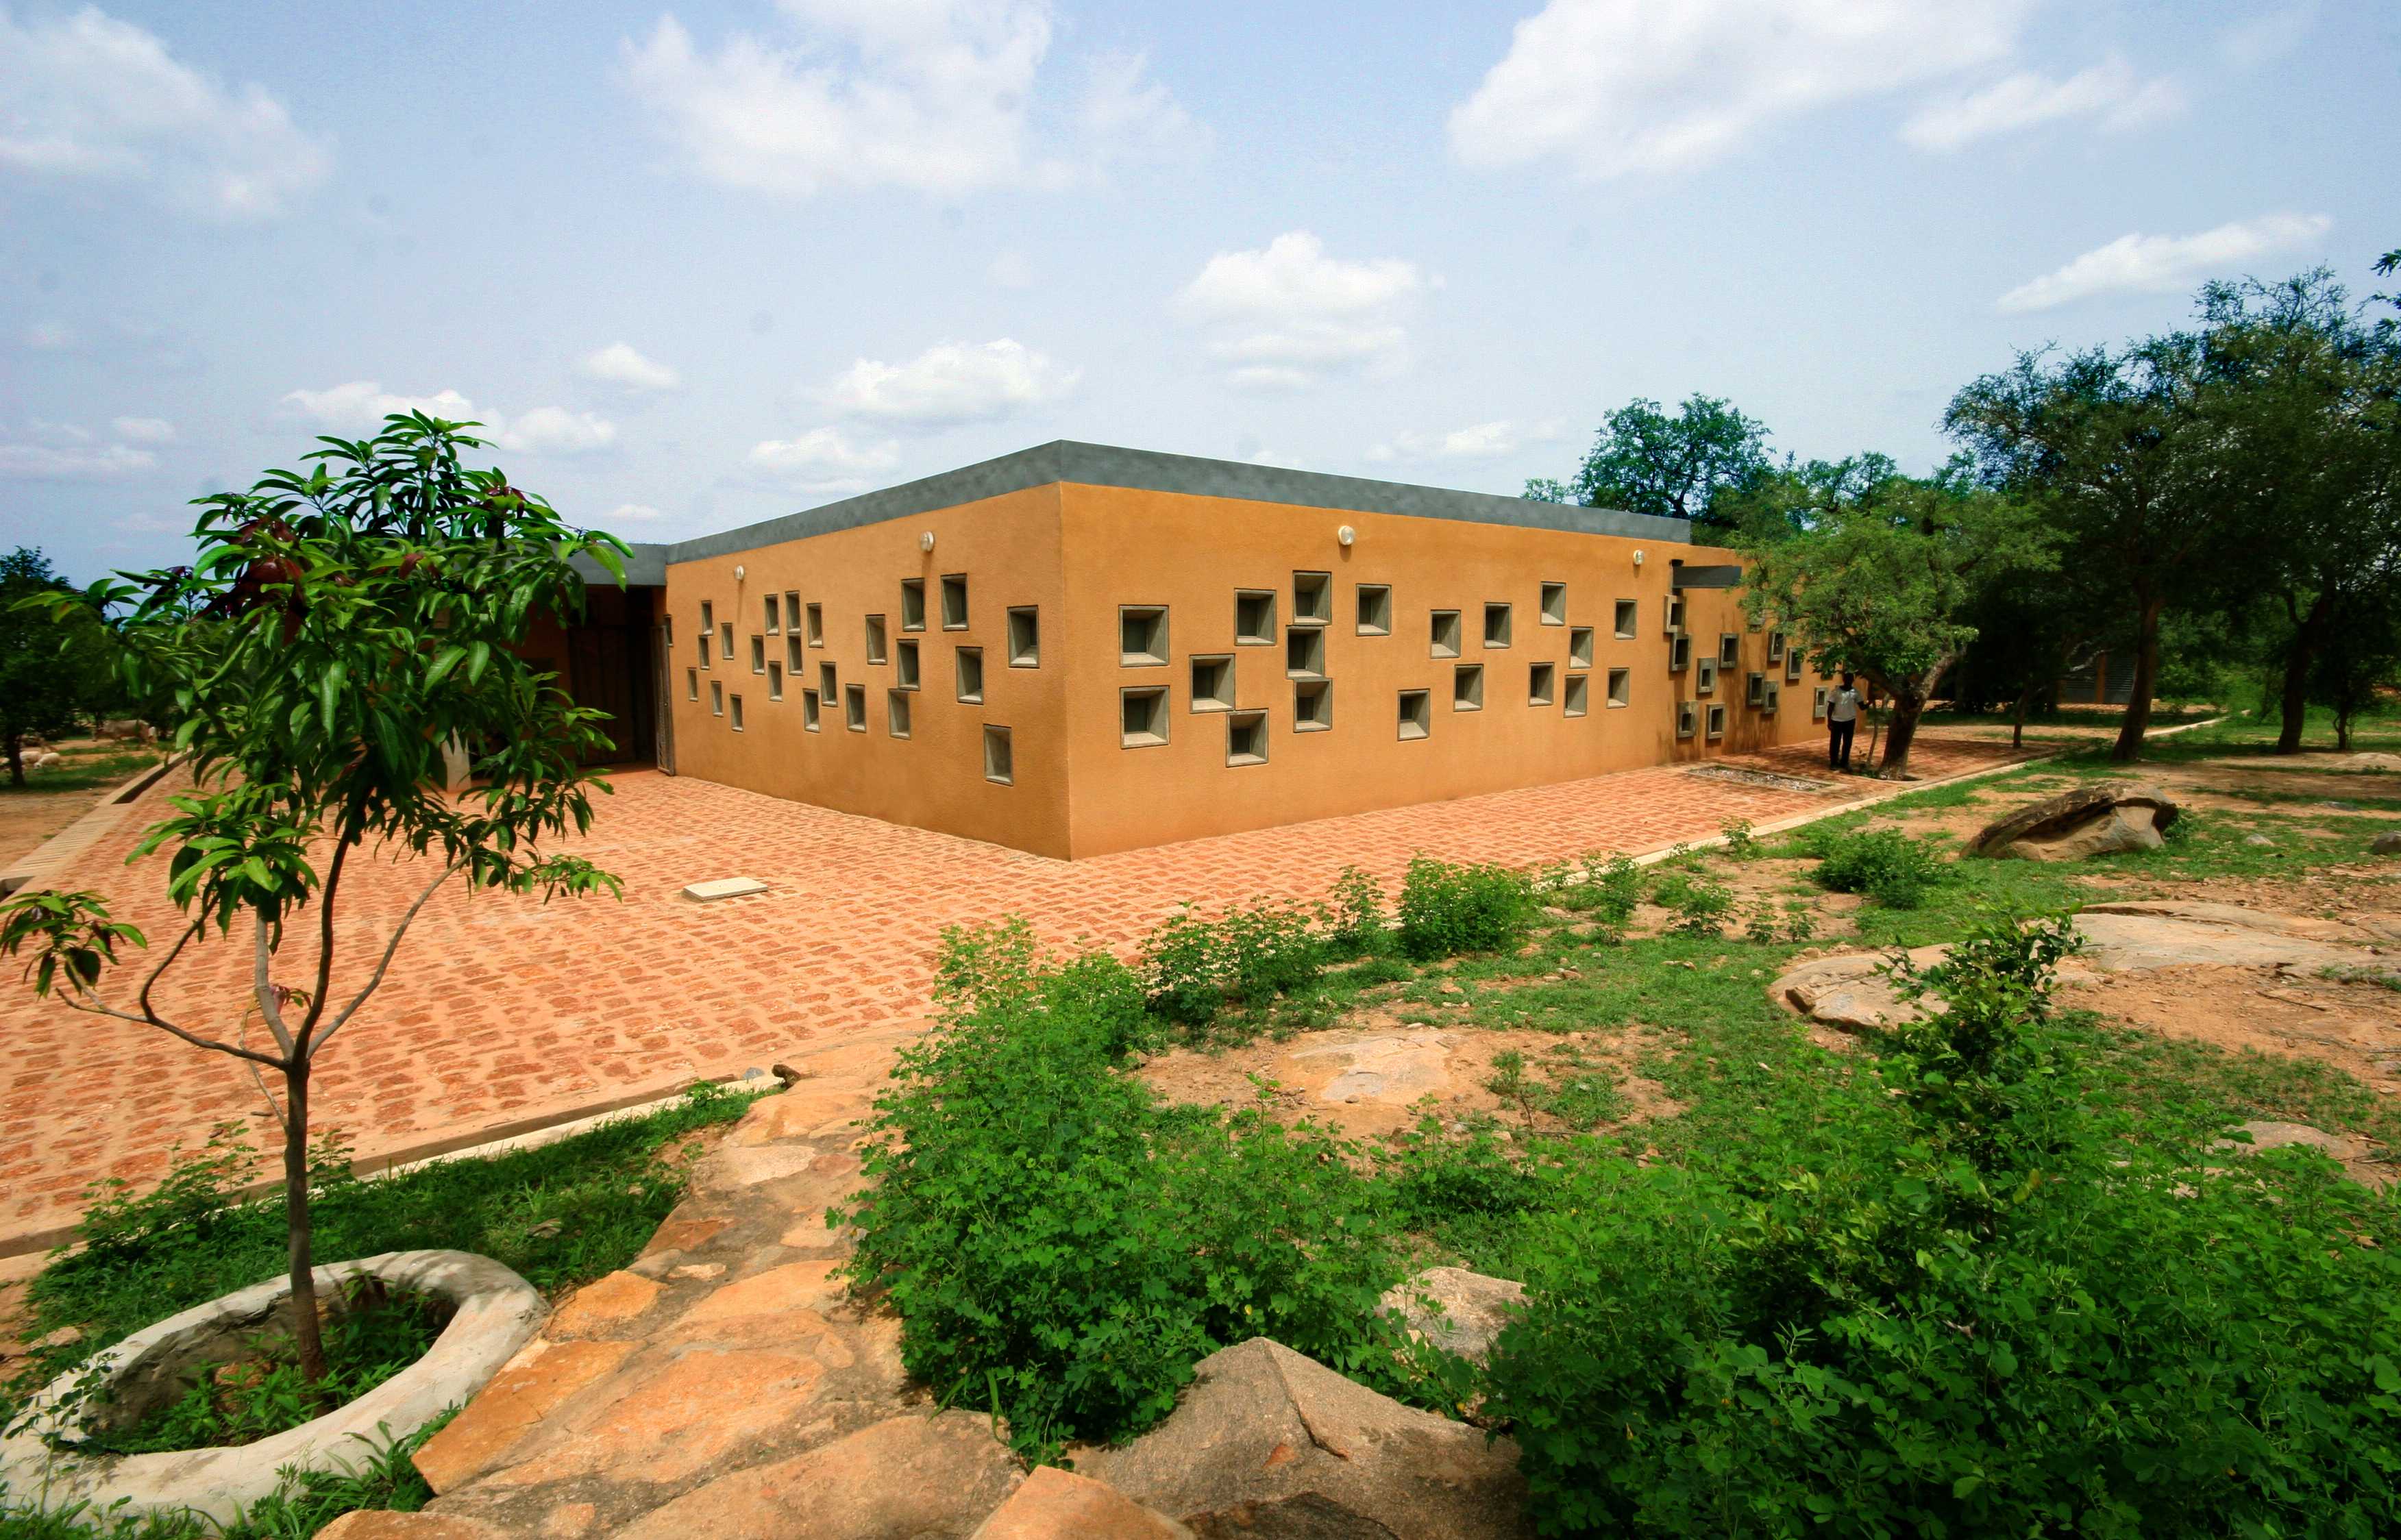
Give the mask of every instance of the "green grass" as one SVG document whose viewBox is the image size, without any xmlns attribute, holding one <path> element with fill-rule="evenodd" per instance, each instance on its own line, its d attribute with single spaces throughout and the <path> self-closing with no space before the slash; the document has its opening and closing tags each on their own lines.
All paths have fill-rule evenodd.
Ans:
<svg viewBox="0 0 2401 1540">
<path fill-rule="evenodd" d="M 682 1193 L 689 1177 L 678 1143 L 700 1129 L 737 1118 L 754 1097 L 703 1085 L 671 1106 L 640 1117 L 620 1119 L 549 1145 L 490 1156 L 443 1161 L 401 1175 L 370 1180 L 353 1178 L 335 1147 L 320 1152 L 321 1185 L 312 1207 L 316 1256 L 325 1262 L 402 1249 L 457 1248 L 500 1260 L 548 1295 L 588 1282 L 632 1261 Z M 254 1167 L 254 1158 L 229 1124 L 204 1150 L 184 1156 L 160 1188 L 135 1195 L 122 1184 L 100 1192 L 83 1224 L 84 1249 L 58 1257 L 29 1287 L 23 1339 L 34 1342 L 68 1327 L 81 1334 L 73 1344 L 37 1351 L 25 1370 L 0 1391 L 0 1423 L 13 1415 L 22 1397 L 83 1357 L 181 1310 L 282 1274 L 286 1229 L 281 1200 L 227 1203 Z M 255 1534 L 307 1534 L 340 1511 L 312 1487 Z M 33 1526 L 49 1521 L 0 1516 L 0 1538 L 64 1533 Z M 288 1515 L 325 1509 L 305 1529 Z M 159 1538 L 196 1533 L 167 1528 Z M 152 1532 L 126 1529 L 126 1540 Z"/>
<path fill-rule="evenodd" d="M 95 789 L 115 785 L 158 763 L 163 755 L 157 751 L 135 748 L 128 750 L 66 755 L 61 764 L 38 772 L 28 770 L 26 783 L 21 786 L 9 784 L 4 762 L 0 762 L 0 796 L 27 796 Z"/>
</svg>

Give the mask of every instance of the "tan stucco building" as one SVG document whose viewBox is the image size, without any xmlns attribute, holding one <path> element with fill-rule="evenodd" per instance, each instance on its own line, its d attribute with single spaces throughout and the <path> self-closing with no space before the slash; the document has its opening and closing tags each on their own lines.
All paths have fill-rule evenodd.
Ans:
<svg viewBox="0 0 2401 1540">
<path fill-rule="evenodd" d="M 1749 631 L 1739 608 L 1732 552 L 1693 543 L 1682 521 L 1063 442 L 717 536 L 636 551 L 634 609 L 649 613 L 648 677 L 613 695 L 630 701 L 621 744 L 675 772 L 1065 858 L 1762 747 L 1814 736 L 1821 682 L 1777 634 Z M 572 682 L 581 699 L 609 672 L 595 666 Z"/>
</svg>

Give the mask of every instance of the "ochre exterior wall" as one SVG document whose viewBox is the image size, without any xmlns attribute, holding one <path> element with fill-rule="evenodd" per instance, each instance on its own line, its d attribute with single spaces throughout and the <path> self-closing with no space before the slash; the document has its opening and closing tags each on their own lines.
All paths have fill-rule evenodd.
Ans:
<svg viewBox="0 0 2401 1540">
<path fill-rule="evenodd" d="M 1530 785 L 1814 738 L 1814 675 L 1767 665 L 1768 636 L 1747 629 L 1735 589 L 1683 590 L 1694 666 L 1671 675 L 1666 617 L 1674 564 L 1732 565 L 1729 551 L 1616 537 L 1071 484 L 1037 487 L 952 509 L 668 566 L 665 608 L 673 631 L 668 688 L 678 772 L 1058 857 L 1079 857 L 1343 813 Z M 1295 620 L 1295 573 L 1330 575 L 1330 619 L 1323 628 L 1333 728 L 1297 732 L 1284 640 Z M 764 634 L 764 597 L 790 593 L 824 607 L 825 646 L 800 648 L 805 666 L 775 702 L 749 664 L 754 635 L 780 661 L 787 636 Z M 1192 711 L 1192 656 L 1231 654 L 1237 710 L 1267 712 L 1265 763 L 1228 765 L 1227 716 Z M 1677 710 L 1724 633 L 1735 634 L 1742 660 L 1702 702 L 1728 707 L 1724 737 L 1677 739 Z M 846 731 L 840 695 L 824 706 L 820 731 L 803 732 L 800 695 L 829 661 L 843 685 L 867 685 L 868 731 Z M 1165 606 L 1170 660 L 1164 666 L 1123 666 L 1119 606 Z M 1167 743 L 1124 746 L 1120 690 L 1159 685 L 1168 690 Z M 901 640 L 918 641 L 922 671 L 908 740 L 889 736 L 886 701 Z M 1276 594 L 1276 645 L 1235 644 L 1236 591 Z M 1008 666 L 1006 610 L 1036 606 L 1041 629 L 1039 667 Z M 734 626 L 734 656 L 698 668 L 697 627 L 702 601 Z M 1015 784 L 995 785 L 982 775 L 982 726 L 1011 728 Z M 954 700 L 955 647 L 983 648 L 986 700 L 980 707 Z M 965 632 L 942 629 L 939 581 L 946 573 L 967 576 L 970 617 Z M 1358 588 L 1390 587 L 1391 634 L 1358 633 Z M 1399 692 L 1430 691 L 1430 736 L 1399 737 Z M 899 584 L 910 577 L 926 582 L 927 630 L 901 632 Z M 1782 708 L 1771 717 L 1745 703 L 1745 675 L 1755 670 L 1781 685 Z M 1461 612 L 1461 656 L 1432 657 L 1434 610 Z M 1454 668 L 1484 666 L 1483 708 L 1453 708 Z M 1486 603 L 1511 605 L 1511 646 L 1483 645 Z M 711 712 L 709 684 L 744 698 L 745 730 Z M 886 661 L 866 662 L 867 615 L 886 617 Z M 1529 704 L 1530 664 L 1554 664 L 1551 704 Z M 1542 623 L 1544 583 L 1565 584 L 1565 624 Z M 1591 668 L 1570 668 L 1572 629 L 1594 631 Z M 1564 715 L 1571 674 L 1589 678 L 1586 715 Z M 1629 704 L 1607 703 L 1611 669 L 1629 670 Z M 1617 600 L 1637 602 L 1633 636 L 1613 634 Z"/>
<path fill-rule="evenodd" d="M 1782 707 L 1771 717 L 1744 705 L 1744 675 L 1767 670 L 1768 636 L 1748 630 L 1735 589 L 1684 590 L 1695 667 L 1671 676 L 1665 614 L 1675 560 L 1698 566 L 1734 563 L 1725 550 L 1627 538 L 1069 484 L 1061 493 L 1066 574 L 1072 851 L 1078 857 L 1237 830 L 1546 783 L 1812 738 L 1812 672 L 1789 684 L 1779 663 Z M 1298 732 L 1284 647 L 1235 645 L 1236 589 L 1275 591 L 1279 644 L 1294 623 L 1296 572 L 1329 572 L 1333 586 L 1324 673 L 1333 688 L 1333 728 Z M 1190 656 L 1231 653 L 1236 661 L 1236 708 L 1267 710 L 1267 762 L 1228 766 L 1226 716 L 1192 711 Z M 1677 740 L 1675 701 L 1691 698 L 1700 656 L 1717 652 L 1721 633 L 1736 634 L 1742 661 L 1705 699 L 1729 706 L 1724 738 Z M 1167 606 L 1172 658 L 1167 667 L 1119 665 L 1118 606 Z M 1120 732 L 1120 689 L 1155 684 L 1169 689 L 1168 743 L 1128 749 Z M 1391 634 L 1358 634 L 1359 586 L 1389 587 Z M 1431 735 L 1399 737 L 1399 692 L 1422 688 L 1430 691 Z M 1433 613 L 1461 613 L 1461 656 L 1433 657 Z M 1454 669 L 1484 667 L 1482 709 L 1453 708 Z M 1486 603 L 1510 604 L 1510 646 L 1483 645 Z M 1564 624 L 1541 622 L 1542 584 L 1565 584 Z M 1552 704 L 1530 705 L 1530 664 L 1553 664 Z M 1593 628 L 1591 668 L 1570 668 L 1571 631 Z M 1565 715 L 1570 674 L 1588 675 L 1587 715 Z M 1629 704 L 1607 704 L 1608 672 L 1629 669 Z M 1615 601 L 1637 602 L 1633 637 L 1614 636 Z M 1348 525 L 1355 543 L 1341 547 L 1337 531 Z"/>
<path fill-rule="evenodd" d="M 678 773 L 1063 858 L 1070 854 L 1064 761 L 1054 747 L 1064 739 L 1064 675 L 1044 636 L 1043 668 L 1007 666 L 1006 608 L 1036 605 L 1047 630 L 1063 607 L 1057 486 L 1036 487 L 929 513 L 668 566 L 665 607 L 672 623 L 669 688 Z M 771 593 L 822 606 L 824 646 L 801 647 L 802 677 L 787 679 L 782 702 L 768 700 L 768 678 L 751 671 L 750 639 L 761 636 L 772 661 L 789 661 L 789 631 L 765 634 L 764 600 Z M 801 695 L 830 661 L 842 687 L 866 685 L 867 731 L 844 727 L 843 691 L 822 707 L 819 731 L 804 731 Z M 906 740 L 890 735 L 888 702 L 901 641 L 918 643 L 921 670 Z M 734 627 L 734 657 L 698 668 L 697 631 L 702 602 Z M 1012 729 L 1014 784 L 999 785 L 984 778 L 982 728 L 988 723 Z M 955 650 L 964 645 L 984 649 L 984 704 L 955 701 Z M 968 626 L 945 631 L 940 610 L 942 576 L 968 577 Z M 901 631 L 901 581 L 912 578 L 926 583 L 926 630 Z M 710 683 L 744 697 L 744 730 L 711 711 Z M 885 617 L 885 661 L 868 663 L 864 619 L 873 613 Z M 920 551 L 921 534 L 936 535 L 932 552 Z M 687 686 L 696 671 L 699 701 Z"/>
</svg>

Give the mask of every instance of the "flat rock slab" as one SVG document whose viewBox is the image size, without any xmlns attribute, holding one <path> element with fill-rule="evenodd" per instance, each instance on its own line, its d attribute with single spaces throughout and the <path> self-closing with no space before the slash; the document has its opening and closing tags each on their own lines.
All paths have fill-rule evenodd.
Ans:
<svg viewBox="0 0 2401 1540">
<path fill-rule="evenodd" d="M 921 1412 L 889 1418 L 796 1457 L 734 1472 L 702 1485 L 617 1532 L 621 1540 L 711 1540 L 717 1537 L 772 1537 L 775 1540 L 963 1540 L 1008 1496 L 1020 1479 L 1013 1455 L 992 1436 L 988 1418 L 951 1410 L 929 1417 Z"/>
<path fill-rule="evenodd" d="M 735 877 L 692 883 L 682 889 L 682 895 L 688 899 L 706 902 L 734 898 L 766 892 L 767 884 L 758 879 L 746 877 Z"/>
<path fill-rule="evenodd" d="M 1924 1004 L 1901 999 L 1885 972 L 1891 962 L 1890 954 L 1859 953 L 1818 959 L 1787 973 L 1769 986 L 1770 1000 L 1796 1015 L 1849 1031 L 1867 1031 L 1903 1025 L 1923 1018 Z M 1916 966 L 1927 967 L 1947 956 L 1947 947 L 1912 948 L 1907 955 Z"/>
<path fill-rule="evenodd" d="M 2359 963 L 2367 956 L 2356 949 L 2230 919 L 2206 919 L 2088 910 L 2077 917 L 2076 927 L 2086 939 L 2086 947 L 2062 974 L 2091 973 L 2108 974 L 2191 965 L 2282 968 L 2304 971 Z"/>
<path fill-rule="evenodd" d="M 1193 1532 L 1185 1525 L 1139 1504 L 1100 1481 L 1052 1466 L 1038 1467 L 975 1532 L 970 1540 L 1193 1540 Z"/>
<path fill-rule="evenodd" d="M 1365 1100 L 1406 1107 L 1427 1094 L 1439 1095 L 1449 1088 L 1450 1035 L 1436 1029 L 1401 1034 L 1380 1035 L 1299 1050 L 1288 1056 L 1296 1062 L 1329 1059 L 1342 1066 L 1317 1095 L 1319 1101 L 1337 1104 Z"/>
<path fill-rule="evenodd" d="M 1524 1308 L 1525 1289 L 1519 1282 L 1446 1266 L 1424 1270 L 1385 1292 L 1379 1302 L 1385 1310 L 1401 1313 L 1414 1337 L 1478 1363 L 1487 1358 L 1499 1333 Z"/>
</svg>

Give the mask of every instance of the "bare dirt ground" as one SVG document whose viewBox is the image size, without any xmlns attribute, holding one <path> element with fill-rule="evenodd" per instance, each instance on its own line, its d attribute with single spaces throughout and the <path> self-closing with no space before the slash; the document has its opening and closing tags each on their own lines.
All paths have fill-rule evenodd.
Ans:
<svg viewBox="0 0 2401 1540">
<path fill-rule="evenodd" d="M 113 777 L 99 784 L 80 785 L 62 790 L 45 790 L 45 782 L 55 783 L 62 775 L 115 756 L 125 756 L 133 752 L 132 746 L 117 741 L 66 740 L 54 744 L 66 762 L 45 772 L 29 772 L 27 785 L 21 790 L 6 786 L 6 764 L 0 764 L 0 867 L 5 867 L 73 823 L 98 803 L 100 798 L 140 768 L 129 765 L 123 777 Z"/>
</svg>

